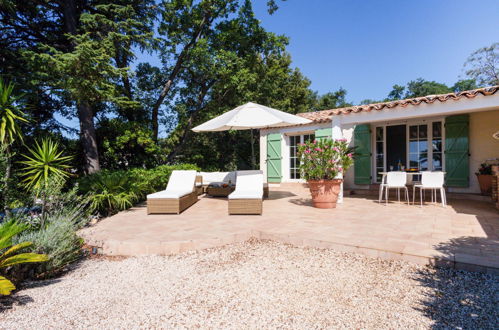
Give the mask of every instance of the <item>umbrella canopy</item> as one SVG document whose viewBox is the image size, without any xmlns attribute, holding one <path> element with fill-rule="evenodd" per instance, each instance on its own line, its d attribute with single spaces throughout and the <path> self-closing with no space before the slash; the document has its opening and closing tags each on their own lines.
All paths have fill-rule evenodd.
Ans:
<svg viewBox="0 0 499 330">
<path fill-rule="evenodd" d="M 204 123 L 192 129 L 193 131 L 198 132 L 216 131 L 237 130 L 255 129 L 279 127 L 292 125 L 307 124 L 311 122 L 310 120 L 297 116 L 274 109 L 261 105 L 255 103 L 249 102 Z"/>
</svg>

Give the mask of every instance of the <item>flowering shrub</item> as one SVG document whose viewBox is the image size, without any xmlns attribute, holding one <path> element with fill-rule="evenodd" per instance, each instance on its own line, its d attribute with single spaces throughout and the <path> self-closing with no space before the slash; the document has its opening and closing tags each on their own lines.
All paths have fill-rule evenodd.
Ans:
<svg viewBox="0 0 499 330">
<path fill-rule="evenodd" d="M 300 165 L 299 167 L 303 178 L 307 180 L 330 180 L 335 178 L 340 173 L 344 173 L 353 163 L 353 148 L 348 147 L 347 141 L 343 139 L 334 140 L 330 139 L 322 139 L 307 142 L 298 146 L 298 156 L 300 160 Z"/>
</svg>

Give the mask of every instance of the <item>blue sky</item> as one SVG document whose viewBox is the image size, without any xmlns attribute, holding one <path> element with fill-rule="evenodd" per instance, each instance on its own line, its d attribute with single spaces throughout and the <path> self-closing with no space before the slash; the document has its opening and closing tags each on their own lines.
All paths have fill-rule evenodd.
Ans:
<svg viewBox="0 0 499 330">
<path fill-rule="evenodd" d="M 267 11 L 266 0 L 253 0 L 254 8 L 257 17 L 268 31 L 288 36 L 291 40 L 288 48 L 293 60 L 293 66 L 298 67 L 312 82 L 311 88 L 322 94 L 343 87 L 348 91 L 347 100 L 356 104 L 365 99 L 384 99 L 394 84 L 405 84 L 409 81 L 420 77 L 452 85 L 460 78 L 464 76 L 463 65 L 469 55 L 475 50 L 499 41 L 499 0 L 339 0 L 295 0 L 279 1 L 279 10 L 270 16 Z M 154 65 L 159 65 L 159 61 L 144 53 L 136 62 L 149 62 Z M 78 128 L 78 121 L 55 116 L 62 122 L 71 127 Z"/>
<path fill-rule="evenodd" d="M 464 74 L 463 65 L 469 55 L 475 50 L 499 41 L 499 0 L 412 0 L 289 0 L 279 3 L 280 9 L 271 16 L 266 11 L 266 0 L 254 0 L 254 8 L 257 16 L 267 30 L 288 36 L 291 40 L 288 49 L 292 56 L 293 65 L 299 68 L 312 82 L 311 88 L 323 93 L 343 87 L 348 91 L 347 100 L 357 103 L 364 99 L 380 99 L 386 97 L 393 84 L 404 84 L 419 77 L 452 85 Z"/>
</svg>

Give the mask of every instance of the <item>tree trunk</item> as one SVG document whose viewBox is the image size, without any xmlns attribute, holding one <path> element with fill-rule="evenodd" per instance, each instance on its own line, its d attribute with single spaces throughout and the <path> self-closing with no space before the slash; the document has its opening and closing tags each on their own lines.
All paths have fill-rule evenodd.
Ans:
<svg viewBox="0 0 499 330">
<path fill-rule="evenodd" d="M 191 48 L 196 44 L 198 40 L 201 36 L 204 29 L 206 25 L 211 23 L 207 14 L 203 19 L 188 44 L 185 45 L 177 59 L 177 60 L 166 82 L 163 87 L 161 92 L 152 110 L 152 119 L 153 139 L 157 140 L 158 136 L 159 126 L 158 119 L 159 113 L 159 109 L 167 95 L 172 86 L 174 81 L 181 70 L 183 64 L 186 59 Z"/>
<path fill-rule="evenodd" d="M 77 100 L 77 110 L 80 123 L 80 138 L 83 149 L 85 164 L 85 172 L 88 174 L 96 172 L 100 170 L 100 166 L 96 138 L 95 127 L 93 119 L 94 114 L 88 101 L 86 100 Z M 68 33 L 73 35 L 77 34 L 77 26 L 80 14 L 75 0 L 66 0 L 62 2 L 64 23 L 65 29 Z M 69 41 L 68 46 L 68 52 L 73 51 L 75 47 L 74 42 Z"/>
<path fill-rule="evenodd" d="M 172 162 L 187 140 L 187 137 L 190 135 L 192 126 L 196 118 L 200 111 L 204 109 L 203 103 L 208 92 L 211 88 L 216 82 L 216 80 L 212 80 L 205 85 L 201 88 L 201 93 L 199 94 L 196 106 L 196 110 L 191 114 L 187 122 L 186 126 L 182 135 L 179 142 L 170 154 L 168 155 L 167 160 L 168 162 Z"/>
<path fill-rule="evenodd" d="M 93 118 L 93 112 L 91 107 L 89 103 L 85 101 L 78 102 L 78 113 L 80 124 L 80 137 L 83 149 L 85 164 L 85 172 L 88 174 L 96 172 L 100 170 L 99 156 L 98 154 L 97 141 L 94 123 Z"/>
</svg>

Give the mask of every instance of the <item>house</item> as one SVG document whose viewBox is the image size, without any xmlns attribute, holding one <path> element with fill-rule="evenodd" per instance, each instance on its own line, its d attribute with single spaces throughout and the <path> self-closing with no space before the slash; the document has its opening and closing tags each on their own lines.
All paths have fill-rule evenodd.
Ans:
<svg viewBox="0 0 499 330">
<path fill-rule="evenodd" d="M 491 137 L 499 128 L 499 85 L 462 92 L 427 96 L 395 101 L 297 114 L 313 121 L 309 124 L 271 129 L 261 129 L 260 134 L 260 166 L 269 183 L 290 182 L 300 182 L 299 160 L 296 152 L 298 144 L 310 139 L 329 137 L 347 139 L 351 146 L 355 146 L 357 155 L 354 166 L 346 174 L 344 183 L 345 189 L 369 189 L 381 179 L 380 172 L 397 169 L 400 164 L 408 169 L 427 170 L 442 170 L 446 172 L 446 184 L 450 192 L 475 193 L 481 192 L 474 174 L 481 163 L 488 159 L 499 158 L 499 141 Z"/>
</svg>

